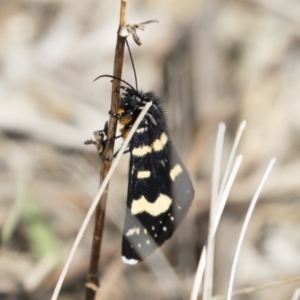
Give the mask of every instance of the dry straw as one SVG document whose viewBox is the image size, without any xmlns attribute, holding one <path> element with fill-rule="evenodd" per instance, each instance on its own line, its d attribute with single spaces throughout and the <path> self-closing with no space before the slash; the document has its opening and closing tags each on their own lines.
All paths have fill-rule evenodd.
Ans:
<svg viewBox="0 0 300 300">
<path fill-rule="evenodd" d="M 115 159 L 114 160 L 112 165 L 100 187 L 98 192 L 94 199 L 79 231 L 76 238 L 72 248 L 63 269 L 55 288 L 51 300 L 56 300 L 58 296 L 60 290 L 64 279 L 74 256 L 77 248 L 80 242 L 93 213 L 100 200 L 101 196 L 105 189 L 117 165 L 137 128 L 152 104 L 152 102 L 147 103 L 137 119 L 120 149 Z"/>
<path fill-rule="evenodd" d="M 220 123 L 216 141 L 214 165 L 212 180 L 212 191 L 210 217 L 210 224 L 207 244 L 203 249 L 198 266 L 190 299 L 195 300 L 197 299 L 201 288 L 202 280 L 204 274 L 203 299 L 208 300 L 212 299 L 213 285 L 213 269 L 214 257 L 215 237 L 218 225 L 230 192 L 232 186 L 242 161 L 242 156 L 240 155 L 234 160 L 237 148 L 246 125 L 246 121 L 243 121 L 238 129 L 226 166 L 221 185 L 219 188 L 223 142 L 226 128 L 224 124 Z M 232 292 L 235 273 L 242 242 L 252 214 L 263 186 L 275 162 L 274 157 L 270 162 L 261 180 L 250 204 L 241 232 L 238 242 L 232 266 L 230 281 L 227 294 L 227 300 L 232 299 L 233 294 Z"/>
</svg>

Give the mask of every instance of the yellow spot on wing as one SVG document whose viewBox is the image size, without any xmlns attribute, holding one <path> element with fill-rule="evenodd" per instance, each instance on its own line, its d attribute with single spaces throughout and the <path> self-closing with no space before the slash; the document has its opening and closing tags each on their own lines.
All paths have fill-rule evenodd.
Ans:
<svg viewBox="0 0 300 300">
<path fill-rule="evenodd" d="M 155 140 L 152 145 L 153 150 L 156 151 L 161 151 L 164 147 L 166 144 L 168 140 L 168 138 L 166 134 L 164 133 L 163 132 L 160 138 Z"/>
<path fill-rule="evenodd" d="M 161 151 L 167 143 L 168 139 L 167 135 L 164 133 L 162 133 L 161 137 L 153 142 L 152 146 L 144 145 L 140 147 L 135 148 L 132 150 L 132 154 L 135 156 L 143 156 L 147 154 L 152 152 L 152 148 L 154 152 L 155 151 Z"/>
<path fill-rule="evenodd" d="M 137 178 L 140 179 L 149 178 L 151 174 L 151 172 L 149 171 L 139 171 L 137 174 Z"/>
<path fill-rule="evenodd" d="M 136 227 L 129 229 L 126 234 L 126 236 L 131 236 L 135 234 L 139 235 L 140 231 L 140 228 Z"/>
<path fill-rule="evenodd" d="M 181 174 L 183 170 L 182 171 L 182 167 L 178 164 L 176 164 L 170 172 L 170 176 L 173 181 L 175 181 L 176 177 L 180 174 Z"/>
<path fill-rule="evenodd" d="M 140 199 L 136 200 L 133 200 L 131 209 L 131 213 L 134 215 L 145 212 L 151 215 L 152 216 L 157 216 L 163 213 L 169 209 L 172 203 L 172 199 L 167 196 L 168 195 L 160 194 L 156 201 L 152 203 L 147 201 L 147 200 L 143 195 Z"/>
<path fill-rule="evenodd" d="M 132 154 L 135 156 L 143 156 L 147 154 L 152 152 L 152 150 L 150 146 L 147 146 L 145 145 L 137 148 L 135 148 L 132 150 Z"/>
</svg>

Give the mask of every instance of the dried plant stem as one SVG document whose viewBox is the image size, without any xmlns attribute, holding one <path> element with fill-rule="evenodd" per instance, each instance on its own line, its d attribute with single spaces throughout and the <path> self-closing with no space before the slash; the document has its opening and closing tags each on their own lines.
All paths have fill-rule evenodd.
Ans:
<svg viewBox="0 0 300 300">
<path fill-rule="evenodd" d="M 280 280 L 267 284 L 261 286 L 255 287 L 250 287 L 244 288 L 240 290 L 235 290 L 237 291 L 233 292 L 232 297 L 236 297 L 254 293 L 263 290 L 268 289 L 282 285 L 300 281 L 300 276 L 299 276 L 291 278 Z M 214 295 L 213 300 L 226 300 L 227 296 L 215 296 Z"/>
<path fill-rule="evenodd" d="M 223 123 L 219 123 L 218 133 L 216 142 L 213 175 L 212 193 L 211 202 L 210 217 L 209 232 L 207 244 L 207 254 L 205 275 L 204 279 L 203 298 L 205 300 L 209 300 L 212 298 L 213 284 L 213 268 L 214 256 L 215 236 L 217 228 L 232 186 L 242 161 L 242 156 L 240 155 L 236 157 L 234 164 L 233 163 L 235 155 L 241 136 L 246 124 L 244 120 L 240 126 L 233 144 L 226 167 L 226 170 L 220 187 L 220 175 L 222 152 L 224 136 L 226 128 Z M 195 282 L 195 286 L 197 286 L 197 292 L 195 289 L 195 294 L 199 292 L 201 284 Z M 201 278 L 200 275 L 196 278 Z"/>
<path fill-rule="evenodd" d="M 224 188 L 223 192 L 219 196 L 218 202 L 219 202 L 215 212 L 214 213 L 214 224 L 212 224 L 212 236 L 215 236 L 216 234 L 217 229 L 226 203 L 227 203 L 228 197 L 232 187 L 238 171 L 241 165 L 243 159 L 243 155 L 238 155 L 229 174 L 228 179 Z"/>
<path fill-rule="evenodd" d="M 292 299 L 293 300 L 299 300 L 300 294 L 300 288 L 297 288 L 294 293 Z"/>
<path fill-rule="evenodd" d="M 225 171 L 221 185 L 219 193 L 219 195 L 222 195 L 229 176 L 233 161 L 236 154 L 237 148 L 239 144 L 241 137 L 246 126 L 246 122 L 247 121 L 243 120 L 239 127 L 232 146 L 230 153 Z"/>
<path fill-rule="evenodd" d="M 51 300 L 56 300 L 62 284 L 71 262 L 73 258 L 77 248 L 82 238 L 84 232 L 88 224 L 95 209 L 98 204 L 101 197 L 106 188 L 111 177 L 118 163 L 135 131 L 144 117 L 147 112 L 152 104 L 152 102 L 147 103 L 137 119 L 125 140 L 113 162 L 113 163 L 100 187 L 98 192 L 93 201 L 78 233 L 68 258 L 63 269 L 54 291 Z"/>
<path fill-rule="evenodd" d="M 96 292 L 99 286 L 98 268 L 100 257 L 100 252 L 103 233 L 103 229 L 108 189 L 108 184 L 104 192 L 96 209 L 95 218 L 95 225 L 94 229 L 92 247 L 89 269 L 86 286 L 86 300 L 90 300 L 95 299 Z M 114 67 L 113 75 L 118 78 L 122 78 L 122 72 L 125 44 L 125 38 L 120 35 L 120 30 L 126 25 L 127 0 L 121 0 L 120 21 L 118 32 L 115 52 Z M 103 152 L 103 157 L 113 157 L 114 139 L 116 132 L 117 122 L 117 118 L 110 117 L 108 128 L 107 137 L 112 142 L 107 143 Z M 111 111 L 115 112 L 118 111 L 120 91 L 120 80 L 114 80 L 112 86 L 111 107 Z M 100 174 L 100 180 L 102 183 L 111 166 L 111 162 L 104 159 L 102 161 L 102 166 Z"/>
<path fill-rule="evenodd" d="M 243 241 L 245 236 L 246 230 L 248 226 L 254 209 L 259 196 L 263 186 L 275 162 L 275 161 L 274 157 L 270 162 L 262 178 L 254 195 L 252 199 L 248 210 L 245 218 L 241 232 L 239 237 L 237 246 L 233 261 L 228 290 L 227 296 L 227 300 L 231 300 L 232 298 L 233 284 L 236 271 L 237 265 L 238 260 L 242 244 Z"/>
<path fill-rule="evenodd" d="M 213 172 L 212 181 L 212 190 L 210 210 L 209 231 L 208 236 L 207 247 L 206 268 L 205 272 L 204 279 L 203 300 L 210 300 L 212 296 L 213 284 L 214 246 L 215 244 L 212 229 L 215 222 L 214 215 L 215 209 L 216 211 L 218 192 L 219 186 L 220 170 L 222 153 L 224 136 L 226 128 L 224 123 L 220 123 L 218 127 L 218 132 L 216 141 Z"/>
<path fill-rule="evenodd" d="M 191 294 L 190 300 L 196 300 L 198 299 L 198 295 L 201 287 L 203 276 L 205 268 L 206 260 L 206 246 L 204 246 L 201 255 L 198 265 L 194 282 Z"/>
</svg>

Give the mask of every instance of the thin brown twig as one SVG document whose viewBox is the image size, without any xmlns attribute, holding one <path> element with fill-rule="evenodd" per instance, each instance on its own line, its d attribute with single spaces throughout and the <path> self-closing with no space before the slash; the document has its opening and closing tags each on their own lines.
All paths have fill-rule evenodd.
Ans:
<svg viewBox="0 0 300 300">
<path fill-rule="evenodd" d="M 91 300 L 95 299 L 96 293 L 100 285 L 98 274 L 98 268 L 100 257 L 100 252 L 103 233 L 103 228 L 105 216 L 105 212 L 108 190 L 108 185 L 107 185 L 95 213 L 95 224 L 93 236 L 91 257 L 86 286 L 86 300 Z M 125 26 L 126 22 L 127 4 L 127 0 L 121 0 L 120 20 L 115 51 L 114 68 L 113 75 L 118 78 L 122 78 L 122 72 L 125 44 L 125 38 L 119 34 L 120 30 Z M 113 157 L 114 140 L 117 124 L 117 119 L 111 116 L 109 120 L 107 135 L 107 138 L 112 142 L 106 143 L 102 157 Z M 120 80 L 113 80 L 112 86 L 111 107 L 111 111 L 118 112 L 120 91 Z M 102 158 L 102 167 L 100 173 L 100 181 L 102 182 L 106 176 L 111 166 L 111 162 Z"/>
</svg>

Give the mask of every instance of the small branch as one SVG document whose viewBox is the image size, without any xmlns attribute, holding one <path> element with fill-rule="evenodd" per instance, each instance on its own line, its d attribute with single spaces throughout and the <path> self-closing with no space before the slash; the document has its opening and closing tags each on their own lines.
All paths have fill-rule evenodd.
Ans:
<svg viewBox="0 0 300 300">
<path fill-rule="evenodd" d="M 105 217 L 105 213 L 108 190 L 108 184 L 104 192 L 96 209 L 95 218 L 95 224 L 93 236 L 92 249 L 90 261 L 89 272 L 87 277 L 86 290 L 86 300 L 91 300 L 95 299 L 96 292 L 99 286 L 98 269 L 103 232 L 103 228 Z M 126 23 L 127 4 L 127 0 L 121 0 L 120 21 L 115 51 L 114 68 L 113 75 L 118 78 L 122 78 L 122 72 L 125 44 L 125 38 L 120 35 L 120 32 Z M 103 157 L 113 157 L 114 142 L 114 138 L 116 134 L 117 123 L 117 119 L 111 116 L 109 120 L 107 135 L 108 140 L 113 141 L 106 144 L 103 153 Z M 111 111 L 115 112 L 118 111 L 119 106 L 120 88 L 120 80 L 113 80 L 112 86 L 111 105 Z M 111 166 L 111 162 L 104 159 L 102 159 L 102 167 L 100 173 L 100 181 L 103 182 Z"/>
</svg>

